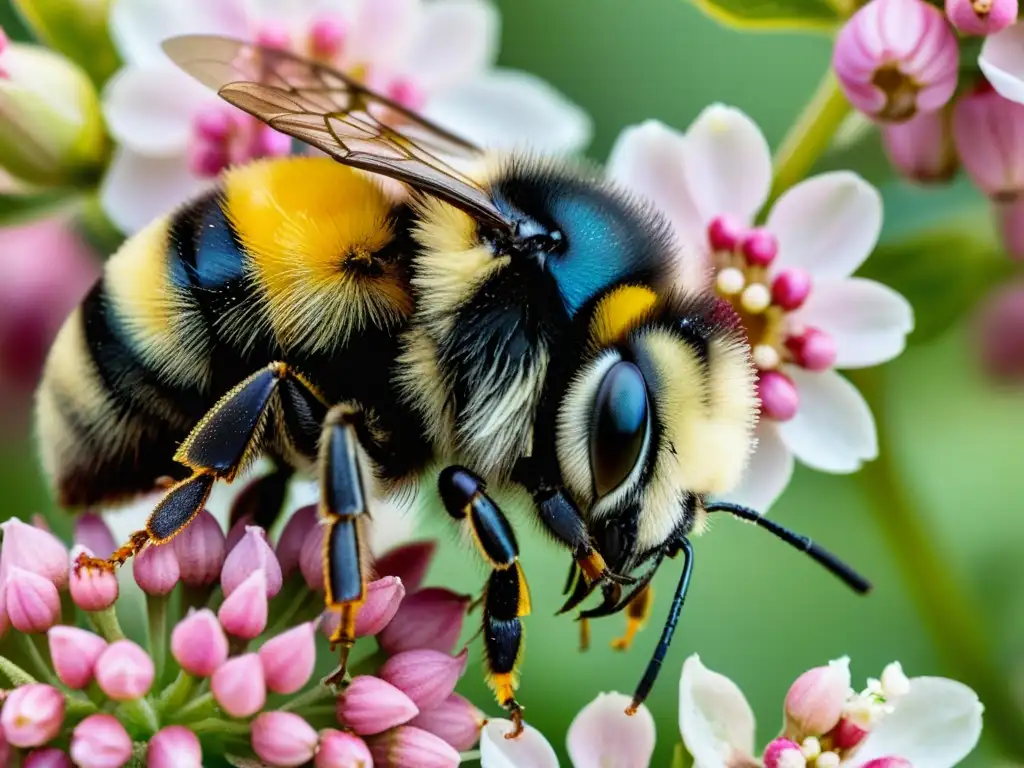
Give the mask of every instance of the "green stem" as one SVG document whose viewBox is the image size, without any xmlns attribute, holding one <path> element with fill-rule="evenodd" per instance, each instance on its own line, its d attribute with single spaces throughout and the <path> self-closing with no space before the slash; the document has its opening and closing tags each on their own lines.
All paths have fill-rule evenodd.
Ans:
<svg viewBox="0 0 1024 768">
<path fill-rule="evenodd" d="M 43 637 L 25 633 L 17 633 L 21 637 L 28 657 L 34 668 L 41 678 L 51 685 L 63 691 L 65 690 L 64 686 L 59 680 L 49 664 L 44 657 L 37 644 L 38 642 L 37 637 Z"/>
<path fill-rule="evenodd" d="M 203 714 L 216 709 L 216 705 L 212 693 L 206 693 L 194 699 L 188 704 L 176 712 L 171 714 L 176 722 L 187 722 L 190 718 L 194 718 L 199 714 Z"/>
<path fill-rule="evenodd" d="M 985 707 L 985 730 L 999 745 L 1007 757 L 1017 761 L 1024 761 L 1024 713 L 1011 691 L 1007 674 L 995 663 L 996 655 L 986 633 L 986 621 L 975 611 L 961 579 L 952 566 L 954 561 L 937 541 L 935 531 L 918 509 L 913 493 L 904 486 L 893 462 L 895 447 L 886 428 L 888 422 L 887 405 L 881 371 L 857 371 L 849 373 L 870 405 L 878 426 L 879 458 L 861 469 L 859 477 L 870 501 L 870 507 L 924 621 L 928 626 L 937 648 L 954 676 L 975 690 Z"/>
<path fill-rule="evenodd" d="M 167 642 L 167 612 L 169 599 L 169 595 L 146 595 L 148 627 L 148 641 L 150 654 L 153 660 L 155 669 L 155 680 L 159 686 L 163 676 L 166 662 Z"/>
<path fill-rule="evenodd" d="M 774 178 L 769 203 L 774 202 L 784 192 L 804 178 L 828 147 L 835 133 L 851 108 L 848 101 L 841 91 L 830 67 L 823 77 L 810 101 L 784 138 L 774 158 Z"/>
<path fill-rule="evenodd" d="M 296 591 L 296 593 L 288 602 L 280 614 L 274 621 L 271 627 L 263 633 L 268 637 L 273 637 L 282 631 L 296 614 L 313 600 L 321 603 L 322 597 L 311 591 L 302 584 L 302 588 Z"/>
<path fill-rule="evenodd" d="M 279 708 L 282 711 L 291 711 L 318 703 L 327 699 L 334 698 L 336 694 L 332 689 L 319 683 L 316 687 L 290 700 Z"/>
<path fill-rule="evenodd" d="M 91 612 L 87 615 L 99 634 L 110 643 L 126 638 L 119 623 L 114 606 L 110 607 L 102 611 Z"/>
<path fill-rule="evenodd" d="M 180 670 L 176 678 L 163 692 L 160 697 L 158 706 L 162 712 L 175 712 L 185 705 L 189 699 L 195 687 L 195 678 L 183 670 Z"/>
<path fill-rule="evenodd" d="M 197 735 L 202 734 L 245 735 L 251 731 L 251 724 L 242 722 L 231 722 L 222 720 L 215 718 L 206 718 L 206 719 L 190 724 L 189 729 Z"/>
</svg>

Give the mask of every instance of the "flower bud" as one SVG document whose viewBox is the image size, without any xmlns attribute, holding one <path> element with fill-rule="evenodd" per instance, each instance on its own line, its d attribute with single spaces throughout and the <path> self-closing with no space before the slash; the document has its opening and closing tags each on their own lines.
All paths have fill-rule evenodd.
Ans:
<svg viewBox="0 0 1024 768">
<path fill-rule="evenodd" d="M 13 565 L 7 573 L 3 589 L 7 614 L 12 625 L 19 631 L 26 633 L 37 633 L 47 631 L 59 621 L 61 612 L 60 597 L 54 584 L 37 574 Z"/>
<path fill-rule="evenodd" d="M 276 557 L 266 540 L 266 532 L 258 526 L 247 526 L 243 538 L 228 552 L 221 574 L 221 586 L 227 597 L 252 574 L 257 571 L 264 571 L 266 595 L 270 599 L 277 595 L 282 585 L 282 572 Z"/>
<path fill-rule="evenodd" d="M 355 637 L 372 636 L 379 634 L 395 616 L 406 594 L 404 585 L 398 577 L 387 576 L 367 584 L 366 599 L 356 615 L 355 630 Z M 328 637 L 333 633 L 339 620 L 338 614 L 332 610 L 324 613 L 325 625 L 324 630 Z"/>
<path fill-rule="evenodd" d="M 171 635 L 170 648 L 173 656 L 185 672 L 198 677 L 207 677 L 213 674 L 216 669 L 226 661 L 229 652 L 228 641 L 218 620 L 209 609 L 204 608 L 198 611 L 192 611 L 176 625 Z"/>
<path fill-rule="evenodd" d="M 107 558 L 117 549 L 117 544 L 110 529 L 99 514 L 88 512 L 77 515 L 74 527 L 73 542 L 90 550 L 99 558 Z"/>
<path fill-rule="evenodd" d="M 1000 287 L 986 299 L 980 310 L 974 329 L 981 362 L 987 374 L 998 381 L 1013 382 L 1024 380 L 1024 282 L 1016 281 Z"/>
<path fill-rule="evenodd" d="M 50 654 L 56 674 L 62 683 L 73 689 L 84 689 L 93 678 L 95 665 L 100 656 L 107 647 L 107 642 L 96 634 L 76 627 L 60 625 L 51 628 L 47 633 Z"/>
<path fill-rule="evenodd" d="M 84 73 L 74 63 L 55 53 L 40 46 L 11 42 L 3 52 L 2 65 L 6 77 L 0 80 L 0 111 L 5 117 L 0 123 L 0 164 L 13 175 L 31 184 L 58 185 L 79 180 L 100 171 L 107 150 L 106 139 L 97 93 Z"/>
<path fill-rule="evenodd" d="M 859 744 L 864 739 L 868 732 L 850 720 L 843 718 L 839 723 L 832 733 L 832 742 L 834 748 L 844 750 L 851 749 Z"/>
<path fill-rule="evenodd" d="M 832 730 L 839 722 L 850 683 L 849 658 L 842 658 L 827 665 L 809 670 L 798 677 L 789 690 L 785 699 L 785 711 L 787 723 L 786 735 L 801 740 L 807 736 L 820 736 Z"/>
<path fill-rule="evenodd" d="M 52 686 L 37 683 L 16 687 L 7 697 L 0 712 L 0 726 L 7 742 L 16 747 L 25 748 L 41 746 L 57 736 L 64 719 L 65 711 L 65 702 L 63 694 Z"/>
<path fill-rule="evenodd" d="M 884 147 L 891 164 L 907 180 L 923 184 L 948 182 L 955 176 L 959 166 L 959 158 L 953 138 L 951 109 L 947 106 L 942 109 L 928 112 L 920 112 L 905 122 L 882 125 L 881 133 Z"/>
<path fill-rule="evenodd" d="M 783 373 L 769 370 L 761 372 L 758 377 L 757 390 L 764 415 L 778 421 L 785 421 L 791 419 L 796 415 L 799 405 L 799 395 L 793 382 Z"/>
<path fill-rule="evenodd" d="M 405 589 L 408 594 L 419 589 L 425 577 L 436 549 L 436 543 L 429 540 L 412 542 L 393 548 L 377 559 L 373 567 L 379 577 L 392 576 L 400 578 Z"/>
<path fill-rule="evenodd" d="M 392 655 L 408 650 L 429 649 L 451 654 L 459 637 L 470 600 L 469 596 L 458 594 L 443 588 L 426 588 L 409 595 L 403 600 L 391 622 L 381 631 L 378 640 L 381 648 Z"/>
<path fill-rule="evenodd" d="M 772 281 L 771 290 L 772 302 L 786 311 L 792 311 L 798 309 L 804 302 L 810 293 L 812 282 L 810 275 L 806 271 L 799 268 L 790 268 L 779 273 Z"/>
<path fill-rule="evenodd" d="M 143 591 L 150 595 L 167 595 L 173 590 L 180 577 L 180 572 L 175 550 L 171 543 L 160 545 L 149 545 L 133 559 L 133 574 L 136 582 Z"/>
<path fill-rule="evenodd" d="M 815 768 L 839 768 L 841 763 L 841 759 L 839 755 L 831 750 L 820 754 L 815 761 Z"/>
<path fill-rule="evenodd" d="M 767 745 L 763 757 L 764 768 L 804 768 L 806 761 L 798 744 L 786 738 L 777 738 Z"/>
<path fill-rule="evenodd" d="M 841 88 L 853 106 L 871 117 L 884 122 L 898 122 L 909 119 L 917 113 L 937 110 L 949 101 L 956 89 L 959 55 L 956 37 L 948 26 L 942 12 L 920 0 L 872 0 L 856 12 L 841 29 L 835 42 L 833 64 Z"/>
<path fill-rule="evenodd" d="M 1016 140 L 1016 128 L 1024 123 L 1024 105 L 1004 98 L 986 83 L 982 82 L 973 91 L 961 97 L 953 109 L 953 131 L 956 148 L 966 173 L 986 195 L 1000 201 L 1010 201 L 1016 199 L 1024 189 L 1024 144 Z"/>
<path fill-rule="evenodd" d="M 44 748 L 34 750 L 26 756 L 22 764 L 22 768 L 74 768 L 69 756 L 61 750 L 56 748 Z"/>
<path fill-rule="evenodd" d="M 314 529 L 310 531 L 300 551 L 299 564 L 300 571 L 310 590 L 317 592 L 324 592 L 323 553 L 323 544 L 325 532 L 325 526 L 317 524 Z"/>
<path fill-rule="evenodd" d="M 1024 195 L 1011 201 L 994 203 L 994 208 L 1004 250 L 1008 256 L 1017 261 L 1024 261 Z"/>
<path fill-rule="evenodd" d="M 408 723 L 440 737 L 459 752 L 471 749 L 477 742 L 486 719 L 482 712 L 460 694 L 452 694 L 438 706 L 420 713 Z"/>
<path fill-rule="evenodd" d="M 253 526 L 253 514 L 249 513 L 244 515 L 237 519 L 232 518 L 226 537 L 226 553 L 230 553 L 234 548 L 244 537 L 247 528 Z M 221 164 L 221 167 L 211 175 L 215 175 L 226 166 Z M 232 507 L 232 514 L 234 511 L 234 507 Z"/>
<path fill-rule="evenodd" d="M 911 762 L 901 757 L 884 757 L 871 760 L 863 764 L 861 768 L 913 768 Z"/>
<path fill-rule="evenodd" d="M 137 699 L 146 695 L 152 686 L 155 676 L 154 664 L 148 653 L 137 644 L 124 638 L 113 643 L 106 648 L 97 660 L 95 667 L 95 678 L 101 690 L 110 698 L 117 701 L 128 701 Z"/>
<path fill-rule="evenodd" d="M 170 726 L 164 728 L 155 734 L 149 742 L 146 760 L 147 768 L 203 768 L 201 745 L 195 734 L 187 728 L 182 726 Z"/>
<path fill-rule="evenodd" d="M 713 219 L 708 226 L 707 231 L 708 242 L 713 252 L 733 252 L 738 249 L 746 236 L 748 231 L 743 222 L 727 214 Z"/>
<path fill-rule="evenodd" d="M 308 505 L 295 511 L 284 527 L 276 546 L 276 554 L 283 574 L 285 578 L 298 569 L 300 554 L 306 541 L 318 523 L 318 513 L 316 505 Z"/>
<path fill-rule="evenodd" d="M 442 739 L 419 728 L 405 725 L 369 740 L 369 744 L 375 768 L 400 768 L 404 766 L 417 766 L 417 768 L 453 768 L 460 763 L 459 753 Z"/>
<path fill-rule="evenodd" d="M 746 233 L 741 243 L 740 248 L 748 264 L 759 266 L 768 266 L 775 258 L 778 252 L 778 242 L 774 235 L 765 228 L 755 228 Z"/>
<path fill-rule="evenodd" d="M 405 693 L 422 712 L 439 705 L 452 693 L 459 678 L 464 672 L 468 654 L 465 650 L 457 657 L 431 650 L 412 650 L 395 655 L 386 661 L 380 670 L 380 677 Z"/>
<path fill-rule="evenodd" d="M 320 732 L 320 742 L 314 762 L 314 768 L 369 768 L 373 765 L 372 756 L 366 743 L 356 735 L 333 729 L 326 729 Z"/>
<path fill-rule="evenodd" d="M 305 685 L 312 675 L 316 659 L 315 630 L 312 622 L 306 622 L 270 639 L 261 646 L 258 652 L 268 689 L 276 693 L 285 694 L 295 693 Z"/>
<path fill-rule="evenodd" d="M 26 523 L 16 518 L 11 518 L 0 525 L 3 537 L 0 553 L 0 576 L 5 576 L 13 565 L 42 577 L 49 581 L 60 591 L 68 586 L 69 572 L 68 551 L 64 544 L 51 533 Z"/>
<path fill-rule="evenodd" d="M 200 587 L 212 584 L 219 578 L 225 559 L 226 551 L 226 542 L 225 535 L 216 519 L 208 510 L 203 509 L 185 529 L 172 540 L 179 567 L 181 582 L 192 587 Z"/>
<path fill-rule="evenodd" d="M 272 765 L 286 767 L 299 766 L 313 759 L 317 748 L 318 736 L 315 730 L 300 716 L 289 712 L 268 712 L 258 716 L 252 723 L 251 741 L 253 750 L 260 759 Z"/>
<path fill-rule="evenodd" d="M 887 665 L 883 670 L 880 680 L 882 691 L 887 701 L 891 703 L 908 693 L 910 689 L 910 682 L 903 670 L 900 662 L 894 661 Z"/>
<path fill-rule="evenodd" d="M 818 328 L 808 327 L 799 335 L 789 337 L 785 344 L 792 355 L 795 363 L 809 370 L 816 371 L 822 371 L 827 370 L 833 366 L 837 357 L 837 346 L 834 338 L 828 333 Z"/>
<path fill-rule="evenodd" d="M 20 16 L 33 32 L 33 38 L 81 65 L 95 83 L 103 83 L 118 69 L 118 58 L 108 31 L 109 0 L 13 0 L 13 4 L 18 10 Z"/>
<path fill-rule="evenodd" d="M 119 594 L 119 587 L 116 575 L 112 571 L 95 568 L 79 568 L 73 565 L 69 581 L 71 597 L 75 604 L 81 609 L 91 612 L 105 610 L 115 603 Z M 75 563 L 79 555 L 83 553 L 90 557 L 94 553 L 80 546 L 76 546 L 71 553 L 71 562 Z"/>
<path fill-rule="evenodd" d="M 987 36 L 1000 31 L 1016 21 L 1018 13 L 1018 0 L 945 0 L 945 8 L 948 19 L 957 30 L 966 35 Z"/>
<path fill-rule="evenodd" d="M 128 763 L 132 755 L 132 741 L 126 730 L 114 716 L 106 714 L 95 714 L 86 718 L 73 729 L 69 754 L 78 768 L 120 768 Z"/>
<path fill-rule="evenodd" d="M 218 617 L 223 627 L 229 634 L 246 639 L 253 639 L 261 634 L 266 627 L 268 618 L 267 580 L 264 570 L 257 570 L 252 573 L 226 597 L 218 611 Z"/>
<path fill-rule="evenodd" d="M 338 697 L 337 704 L 337 715 L 339 722 L 359 735 L 369 735 L 381 733 L 388 729 L 408 722 L 418 714 L 419 710 L 409 697 L 390 683 L 373 676 L 356 676 Z"/>
<path fill-rule="evenodd" d="M 229 659 L 215 671 L 211 679 L 211 690 L 216 701 L 228 715 L 238 718 L 249 717 L 262 709 L 266 700 L 266 687 L 263 670 L 259 657 L 255 652 Z"/>
</svg>

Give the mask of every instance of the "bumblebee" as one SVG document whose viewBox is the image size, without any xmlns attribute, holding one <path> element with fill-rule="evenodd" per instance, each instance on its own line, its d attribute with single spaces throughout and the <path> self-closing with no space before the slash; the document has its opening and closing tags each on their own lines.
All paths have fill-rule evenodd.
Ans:
<svg viewBox="0 0 1024 768">
<path fill-rule="evenodd" d="M 227 171 L 218 187 L 144 228 L 110 258 L 98 283 L 64 324 L 49 355 L 36 403 L 42 459 L 61 504 L 72 509 L 123 501 L 163 484 L 168 488 L 145 525 L 106 561 L 83 557 L 76 567 L 114 568 L 148 545 L 169 541 L 200 512 L 216 480 L 230 482 L 259 456 L 270 457 L 275 467 L 252 495 L 258 523 L 271 524 L 294 471 L 320 477 L 327 607 L 341 617 L 332 641 L 342 648 L 341 676 L 372 567 L 364 538 L 374 501 L 433 484 L 448 513 L 465 527 L 490 570 L 482 597 L 486 671 L 497 700 L 521 726 L 517 670 L 530 598 L 513 527 L 487 489 L 525 490 L 542 525 L 572 556 L 566 612 L 600 589 L 603 602 L 579 615 L 585 620 L 626 611 L 630 624 L 623 648 L 648 611 L 651 579 L 665 558 L 683 554 L 685 562 L 664 631 L 630 706 L 633 713 L 651 690 L 675 628 L 694 566 L 690 536 L 701 532 L 709 514 L 721 510 L 758 524 L 808 553 L 861 593 L 869 584 L 823 549 L 744 508 L 711 501 L 737 484 L 752 448 L 758 403 L 748 343 L 735 314 L 703 286 L 681 290 L 671 284 L 677 249 L 659 215 L 592 172 L 564 162 L 519 155 L 492 156 L 328 67 L 287 53 L 219 37 L 187 36 L 164 43 L 170 57 L 226 101 L 328 156 L 259 161 Z M 408 191 L 399 199 L 383 186 L 395 180 Z"/>
</svg>

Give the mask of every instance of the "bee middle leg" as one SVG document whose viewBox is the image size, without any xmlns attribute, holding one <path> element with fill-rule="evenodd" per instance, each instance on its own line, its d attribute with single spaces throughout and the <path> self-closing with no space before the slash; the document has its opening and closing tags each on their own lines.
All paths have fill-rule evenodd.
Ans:
<svg viewBox="0 0 1024 768">
<path fill-rule="evenodd" d="M 514 696 L 518 684 L 518 668 L 523 648 L 523 628 L 520 619 L 530 613 L 530 597 L 525 575 L 520 565 L 518 545 L 511 525 L 499 507 L 486 495 L 483 481 L 467 469 L 450 465 L 439 476 L 440 495 L 449 514 L 457 520 L 468 520 L 471 533 L 480 553 L 492 569 L 485 587 L 483 602 L 483 629 L 488 681 L 499 704 L 509 712 L 516 727 L 506 738 L 515 738 L 523 732 L 522 708 Z"/>
</svg>

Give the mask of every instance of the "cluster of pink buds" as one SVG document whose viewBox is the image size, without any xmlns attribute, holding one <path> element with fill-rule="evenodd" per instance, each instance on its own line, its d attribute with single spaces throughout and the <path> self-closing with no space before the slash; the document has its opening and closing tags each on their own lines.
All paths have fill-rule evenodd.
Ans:
<svg viewBox="0 0 1024 768">
<path fill-rule="evenodd" d="M 352 650 L 345 680 L 332 684 L 339 658 L 327 642 L 334 616 L 324 611 L 320 557 L 323 535 L 312 506 L 294 513 L 272 547 L 264 530 L 238 519 L 227 536 L 206 510 L 172 543 L 148 547 L 132 562 L 134 580 L 146 597 L 148 625 L 145 646 L 127 637 L 122 626 L 145 624 L 130 616 L 134 603 L 118 598 L 123 586 L 114 573 L 68 567 L 80 551 L 107 557 L 115 542 L 100 517 L 86 514 L 77 520 L 72 552 L 46 528 L 11 519 L 4 523 L 0 562 L 0 679 L 13 687 L 0 692 L 0 765 L 118 768 L 138 759 L 153 767 L 198 768 L 214 755 L 266 766 L 445 768 L 460 764 L 460 751 L 474 747 L 484 722 L 483 713 L 453 691 L 466 666 L 467 651 L 454 654 L 470 599 L 439 588 L 420 588 L 435 547 L 429 541 L 402 545 L 379 558 L 356 622 L 358 641 Z"/>
<path fill-rule="evenodd" d="M 269 127 L 252 117 L 228 105 L 212 104 L 197 112 L 193 120 L 193 140 L 190 146 L 189 162 L 192 172 L 199 177 L 213 178 L 230 166 L 243 163 L 257 158 L 286 156 L 291 150 L 291 138 Z"/>
<path fill-rule="evenodd" d="M 778 421 L 790 420 L 796 414 L 799 404 L 798 389 L 782 369 L 783 364 L 792 364 L 813 371 L 828 370 L 836 361 L 836 343 L 827 332 L 792 321 L 791 315 L 803 306 L 812 290 L 811 276 L 805 271 L 791 266 L 780 270 L 774 267 L 779 248 L 773 233 L 763 228 L 745 228 L 727 216 L 720 216 L 710 223 L 707 234 L 716 275 L 715 292 L 730 303 L 739 315 L 746 330 L 758 372 L 758 392 L 764 415 Z"/>
</svg>

